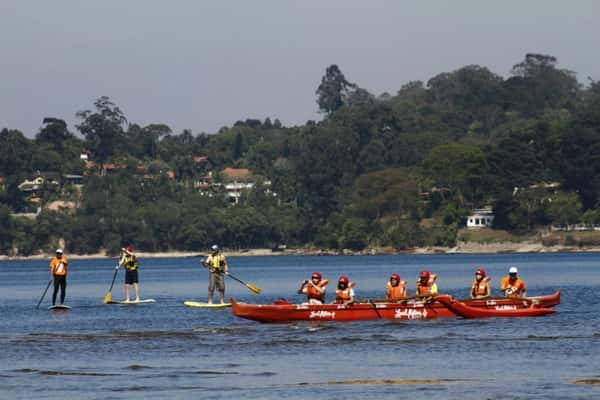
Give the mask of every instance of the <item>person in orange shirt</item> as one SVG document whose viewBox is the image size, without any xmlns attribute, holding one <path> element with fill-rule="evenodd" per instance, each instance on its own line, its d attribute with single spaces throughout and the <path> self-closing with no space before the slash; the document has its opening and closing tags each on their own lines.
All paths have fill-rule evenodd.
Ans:
<svg viewBox="0 0 600 400">
<path fill-rule="evenodd" d="M 437 276 L 436 274 L 433 274 L 426 270 L 420 271 L 419 279 L 417 282 L 417 287 L 416 294 L 420 296 L 432 296 L 438 294 L 438 290 L 436 282 Z"/>
<path fill-rule="evenodd" d="M 472 283 L 470 298 L 475 299 L 486 298 L 491 296 L 491 290 L 489 286 L 489 282 L 492 279 L 488 276 L 486 276 L 486 271 L 482 268 L 478 268 L 475 272 L 475 278 Z"/>
<path fill-rule="evenodd" d="M 329 282 L 327 279 L 322 279 L 321 273 L 316 272 L 311 275 L 311 280 L 305 280 L 300 287 L 297 294 L 306 294 L 308 304 L 323 304 L 325 300 L 325 295 L 326 287 Z"/>
<path fill-rule="evenodd" d="M 348 277 L 344 276 L 341 276 L 338 281 L 336 292 L 335 304 L 341 304 L 346 305 L 350 304 L 354 302 L 354 291 L 355 283 L 349 281 Z"/>
<path fill-rule="evenodd" d="M 397 301 L 406 298 L 406 288 L 407 282 L 401 280 L 400 275 L 396 273 L 392 273 L 390 277 L 389 281 L 386 286 L 386 299 L 390 301 Z"/>
<path fill-rule="evenodd" d="M 52 299 L 52 305 L 56 305 L 56 298 L 58 293 L 59 287 L 61 293 L 60 300 L 60 304 L 64 304 L 66 293 L 66 286 L 67 268 L 68 262 L 66 258 L 63 254 L 63 249 L 57 249 L 55 258 L 52 259 L 50 263 L 50 278 L 54 284 L 54 289 Z"/>
<path fill-rule="evenodd" d="M 504 277 L 501 282 L 500 286 L 500 290 L 504 292 L 505 297 L 526 297 L 526 287 L 525 282 L 518 278 L 518 269 L 515 267 L 511 267 L 509 270 L 509 275 Z"/>
</svg>

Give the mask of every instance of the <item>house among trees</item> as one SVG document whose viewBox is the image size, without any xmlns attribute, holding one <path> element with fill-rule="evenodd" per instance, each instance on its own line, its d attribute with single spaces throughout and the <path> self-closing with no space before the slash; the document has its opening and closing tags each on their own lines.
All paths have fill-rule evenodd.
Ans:
<svg viewBox="0 0 600 400">
<path fill-rule="evenodd" d="M 206 175 L 213 170 L 213 164 L 211 160 L 207 157 L 205 156 L 194 156 L 193 159 L 196 172 Z"/>
<path fill-rule="evenodd" d="M 249 169 L 243 168 L 233 168 L 227 167 L 220 173 L 223 181 L 223 185 L 228 201 L 232 204 L 238 204 L 240 198 L 244 192 L 252 190 L 256 185 L 258 180 L 256 176 L 251 173 Z M 263 186 L 270 187 L 271 183 L 269 180 L 263 182 Z M 266 192 L 270 192 L 269 187 Z"/>
<path fill-rule="evenodd" d="M 491 207 L 485 207 L 481 209 L 473 209 L 471 214 L 467 217 L 467 228 L 473 229 L 480 228 L 491 227 L 493 223 L 494 217 L 493 212 Z"/>
<path fill-rule="evenodd" d="M 59 190 L 61 185 L 61 178 L 59 172 L 39 172 L 38 172 L 22 182 L 17 186 L 21 191 L 27 193 L 31 196 L 40 195 L 44 192 L 48 192 L 50 191 L 54 192 Z"/>
</svg>

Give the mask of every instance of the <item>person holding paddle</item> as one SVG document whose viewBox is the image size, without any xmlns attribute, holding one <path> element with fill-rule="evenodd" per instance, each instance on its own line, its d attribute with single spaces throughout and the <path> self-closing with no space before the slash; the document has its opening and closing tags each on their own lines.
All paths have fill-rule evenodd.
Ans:
<svg viewBox="0 0 600 400">
<path fill-rule="evenodd" d="M 400 275 L 396 273 L 392 273 L 390 277 L 389 281 L 386 286 L 386 300 L 391 301 L 396 301 L 404 299 L 406 296 L 406 288 L 407 282 L 401 280 Z"/>
<path fill-rule="evenodd" d="M 325 295 L 326 287 L 329 282 L 327 279 L 322 279 L 322 275 L 318 272 L 314 272 L 311 277 L 311 280 L 305 280 L 302 284 L 298 290 L 298 294 L 306 293 L 308 304 L 323 304 L 325 299 Z"/>
<path fill-rule="evenodd" d="M 437 276 L 436 274 L 432 274 L 427 270 L 420 271 L 419 280 L 417 280 L 417 287 L 416 294 L 419 296 L 434 296 L 438 294 L 438 290 L 436 282 Z"/>
<path fill-rule="evenodd" d="M 489 284 L 491 280 L 490 276 L 486 276 L 486 271 L 482 268 L 478 268 L 475 272 L 475 278 L 472 283 L 470 298 L 475 299 L 487 298 L 491 296 L 491 290 Z"/>
<path fill-rule="evenodd" d="M 526 286 L 524 282 L 517 277 L 518 271 L 517 267 L 512 266 L 509 270 L 509 275 L 504 277 L 501 282 L 500 286 L 500 290 L 503 291 L 505 297 L 526 297 Z"/>
<path fill-rule="evenodd" d="M 118 270 L 122 264 L 125 268 L 125 301 L 130 303 L 130 287 L 133 286 L 135 294 L 135 302 L 140 302 L 139 294 L 138 259 L 134 253 L 131 244 L 126 248 L 122 248 L 121 253 L 121 258 L 115 270 Z"/>
<path fill-rule="evenodd" d="M 341 276 L 338 281 L 336 292 L 336 297 L 334 303 L 339 304 L 348 305 L 353 303 L 355 294 L 354 291 L 355 283 L 349 281 L 349 278 L 345 276 Z"/>
<path fill-rule="evenodd" d="M 58 293 L 59 287 L 61 293 L 60 300 L 60 304 L 64 304 L 66 293 L 66 286 L 67 270 L 68 260 L 63 255 L 63 250 L 59 248 L 56 251 L 56 256 L 51 260 L 50 265 L 50 279 L 54 284 L 54 289 L 52 299 L 52 305 L 54 306 L 56 303 L 56 298 Z"/>
<path fill-rule="evenodd" d="M 219 247 L 216 244 L 211 247 L 213 253 L 205 259 L 200 262 L 209 269 L 208 304 L 213 304 L 213 299 L 215 287 L 218 289 L 219 293 L 220 303 L 225 305 L 225 286 L 224 275 L 228 274 L 228 265 L 225 256 L 219 251 Z"/>
</svg>

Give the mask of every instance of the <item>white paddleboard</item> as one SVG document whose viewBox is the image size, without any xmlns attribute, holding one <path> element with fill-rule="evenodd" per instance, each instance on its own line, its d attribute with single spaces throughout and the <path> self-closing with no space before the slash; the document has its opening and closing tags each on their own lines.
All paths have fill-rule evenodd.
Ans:
<svg viewBox="0 0 600 400">
<path fill-rule="evenodd" d="M 110 301 L 105 304 L 115 304 L 130 305 L 134 305 L 151 303 L 155 303 L 157 301 L 154 299 L 142 299 L 144 300 L 134 301 L 135 300 L 127 301 Z"/>
<path fill-rule="evenodd" d="M 53 305 L 48 307 L 49 310 L 70 310 L 71 308 L 72 307 L 62 304 L 58 304 L 60 305 Z"/>
<path fill-rule="evenodd" d="M 184 305 L 189 307 L 208 308 L 222 308 L 231 307 L 231 303 L 223 303 L 225 304 L 217 303 L 208 303 L 204 302 L 188 301 L 184 301 Z"/>
</svg>

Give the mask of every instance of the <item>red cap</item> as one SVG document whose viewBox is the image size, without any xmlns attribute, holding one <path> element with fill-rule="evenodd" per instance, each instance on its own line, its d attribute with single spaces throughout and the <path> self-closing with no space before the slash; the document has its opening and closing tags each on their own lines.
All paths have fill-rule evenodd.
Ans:
<svg viewBox="0 0 600 400">
<path fill-rule="evenodd" d="M 345 276 L 341 276 L 338 281 L 338 283 L 343 283 L 348 284 L 349 282 L 349 278 Z"/>
<path fill-rule="evenodd" d="M 430 277 L 430 272 L 426 270 L 424 270 L 420 272 L 420 278 L 424 278 L 429 279 Z"/>
<path fill-rule="evenodd" d="M 475 272 L 476 275 L 481 275 L 483 277 L 487 276 L 486 275 L 486 271 L 482 268 L 478 268 Z"/>
<path fill-rule="evenodd" d="M 311 277 L 313 279 L 317 279 L 321 280 L 322 278 L 322 277 L 321 273 L 318 272 L 314 272 Z"/>
<path fill-rule="evenodd" d="M 391 273 L 390 280 L 394 279 L 398 281 L 399 283 L 400 279 L 400 275 L 396 273 L 393 273 L 392 275 Z"/>
</svg>

